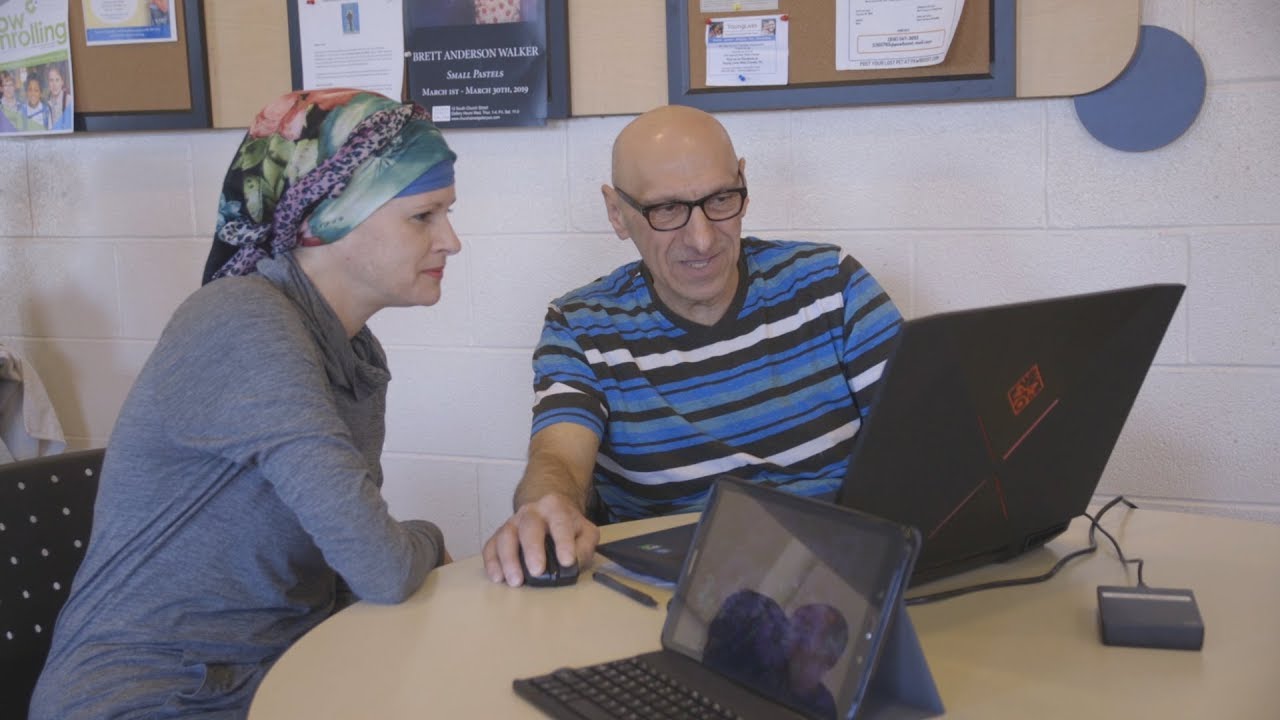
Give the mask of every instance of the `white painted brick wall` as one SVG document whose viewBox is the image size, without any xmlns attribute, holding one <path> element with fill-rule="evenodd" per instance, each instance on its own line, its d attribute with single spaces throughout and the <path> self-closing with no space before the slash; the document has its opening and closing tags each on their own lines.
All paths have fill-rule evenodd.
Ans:
<svg viewBox="0 0 1280 720">
<path fill-rule="evenodd" d="M 733 141 L 738 155 L 747 159 L 745 171 L 748 187 L 753 190 L 758 187 L 769 188 L 769 192 L 751 193 L 744 223 L 758 232 L 784 230 L 793 226 L 792 212 L 794 207 L 791 193 L 773 190 L 792 187 L 796 171 L 792 164 L 793 143 L 789 129 L 791 115 L 787 113 L 755 113 L 726 113 L 721 118 Z M 604 216 L 603 202 L 597 201 L 597 212 Z"/>
<path fill-rule="evenodd" d="M 908 316 L 1150 282 L 1186 282 L 1190 286 L 1103 478 L 1100 493 L 1124 492 L 1151 506 L 1223 513 L 1280 522 L 1280 457 L 1273 438 L 1280 420 L 1280 151 L 1275 118 L 1280 116 L 1280 6 L 1272 0 L 1144 0 L 1146 19 L 1191 36 L 1208 66 L 1211 85 L 1205 108 L 1189 133 L 1167 148 L 1140 154 L 1116 153 L 1093 140 L 1080 126 L 1069 99 L 724 114 L 746 166 L 752 199 L 744 228 L 753 235 L 840 243 L 873 271 Z M 633 246 L 613 237 L 598 190 L 608 180 L 611 140 L 630 118 L 579 118 L 535 128 L 451 132 L 458 154 L 459 201 L 452 217 L 465 249 L 448 263 L 444 298 L 435 308 L 386 310 L 371 322 L 388 349 L 393 375 L 389 405 L 385 495 L 396 516 L 433 518 L 445 528 L 454 556 L 470 555 L 507 516 L 528 439 L 530 358 L 547 300 L 637 257 Z M 0 140 L 0 325 L 0 341 L 16 346 L 37 364 L 74 446 L 103 445 L 128 388 L 173 308 L 198 284 L 224 170 L 242 135 L 239 130 Z"/>
<path fill-rule="evenodd" d="M 767 185 L 755 189 L 758 196 L 778 191 L 790 196 L 792 226 L 796 229 L 1041 227 L 1045 219 L 1044 194 L 1043 103 L 1023 101 L 828 109 L 792 112 L 793 187 Z"/>
<path fill-rule="evenodd" d="M 392 377 L 388 400 L 388 423 L 385 450 L 392 452 L 516 460 L 523 458 L 527 442 L 530 417 L 532 372 L 528 350 L 450 349 L 390 347 L 387 351 Z"/>
<path fill-rule="evenodd" d="M 1278 424 L 1275 398 L 1280 397 L 1280 374 L 1273 369 L 1222 368 L 1209 371 L 1193 368 L 1155 367 L 1150 371 L 1105 474 L 1102 489 L 1164 498 L 1270 505 L 1274 519 L 1280 521 L 1275 505 L 1280 495 L 1280 471 L 1276 464 L 1275 435 Z"/>
<path fill-rule="evenodd" d="M 448 135 L 448 142 L 461 159 L 456 168 L 457 184 L 460 189 L 452 218 L 459 233 L 464 235 L 475 234 L 563 232 L 568 226 L 566 123 L 553 123 L 544 128 L 512 128 L 497 133 L 476 130 L 456 131 Z"/>
<path fill-rule="evenodd" d="M 1280 81 L 1211 87 L 1198 118 L 1185 135 L 1170 145 L 1145 153 L 1125 153 L 1112 150 L 1090 137 L 1079 121 L 1069 100 L 1049 100 L 1048 165 L 1049 215 L 1053 226 L 1072 227 L 1107 226 L 1157 226 L 1280 223 L 1280 203 L 1276 202 L 1276 188 L 1280 186 L 1280 142 L 1276 133 L 1280 106 Z"/>
<path fill-rule="evenodd" d="M 480 513 L 478 472 L 476 463 L 457 460 L 390 454 L 383 459 L 384 482 L 383 494 L 396 517 L 402 519 L 426 517 L 440 527 L 446 539 L 446 546 L 454 557 L 464 557 L 478 553 L 480 549 Z M 431 509 L 430 513 L 412 512 L 416 508 Z"/>
<path fill-rule="evenodd" d="M 1280 297 L 1280 227 L 1242 228 L 1212 232 L 1197 233 L 1191 243 L 1191 272 L 1186 307 L 1191 321 L 1190 328 L 1189 359 L 1196 364 L 1207 364 L 1280 366 L 1280 321 L 1277 302 Z"/>
<path fill-rule="evenodd" d="M 480 539 L 481 543 L 500 527 L 512 514 L 512 498 L 523 468 L 523 463 L 490 463 L 479 464 Z"/>
<path fill-rule="evenodd" d="M 0 237 L 25 237 L 33 234 L 28 182 L 26 172 L 29 142 L 0 142 L 0 166 L 10 170 L 0 173 Z M 0 285 L 1 292 L 4 285 Z"/>
<path fill-rule="evenodd" d="M 190 136 L 182 133 L 152 133 L 30 139 L 26 168 L 35 235 L 45 237 L 171 237 L 195 235 L 192 185 Z"/>
<path fill-rule="evenodd" d="M 1195 0 L 1193 45 L 1206 60 L 1206 73 L 1210 82 L 1224 82 L 1240 80 L 1273 79 L 1280 78 L 1280 45 L 1276 35 L 1280 28 L 1280 4 L 1273 0 Z"/>
<path fill-rule="evenodd" d="M 474 340 L 480 346 L 532 349 L 537 343 L 548 302 L 569 290 L 607 274 L 617 267 L 638 258 L 634 245 L 613 235 L 581 234 L 547 236 L 510 236 L 502 238 L 489 237 L 470 241 L 469 248 L 473 261 Z"/>
<path fill-rule="evenodd" d="M 1186 238 L 1164 236 L 1157 232 L 1111 231 L 1014 233 L 1008 232 L 980 234 L 955 233 L 944 239 L 934 238 L 918 241 L 915 310 L 921 315 L 969 307 L 992 305 L 1151 283 L 1185 283 L 1187 277 Z M 1177 309 L 1155 362 L 1184 362 L 1186 357 L 1185 309 Z"/>
<path fill-rule="evenodd" d="M 0 241 L 0 326 L 8 332 L 39 337 L 112 338 L 119 336 L 118 294 L 114 250 L 110 242 L 62 240 L 15 239 Z"/>
<path fill-rule="evenodd" d="M 1195 0 L 1142 0 L 1141 16 L 1143 24 L 1155 25 L 1169 29 L 1188 39 L 1192 39 L 1192 10 Z"/>
</svg>

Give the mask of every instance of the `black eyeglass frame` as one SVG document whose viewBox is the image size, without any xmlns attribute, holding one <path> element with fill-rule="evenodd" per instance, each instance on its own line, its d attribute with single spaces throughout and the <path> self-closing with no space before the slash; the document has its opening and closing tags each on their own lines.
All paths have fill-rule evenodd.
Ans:
<svg viewBox="0 0 1280 720">
<path fill-rule="evenodd" d="M 744 211 L 748 194 L 748 188 L 744 185 L 737 187 L 718 190 L 696 200 L 691 201 L 675 200 L 668 200 L 643 206 L 620 188 L 614 187 L 615 192 L 630 206 L 640 213 L 653 230 L 660 232 L 671 232 L 685 227 L 692 218 L 693 210 L 697 208 L 701 209 L 705 217 L 712 222 L 719 222 L 731 219 L 738 216 Z M 649 215 L 653 211 L 663 206 L 681 205 L 686 207 L 687 211 L 685 219 L 682 223 L 674 227 L 666 228 L 658 228 Z M 741 202 L 737 211 L 730 215 L 714 218 L 706 211 L 705 204 L 708 200 L 727 193 L 734 193 L 740 196 Z"/>
</svg>

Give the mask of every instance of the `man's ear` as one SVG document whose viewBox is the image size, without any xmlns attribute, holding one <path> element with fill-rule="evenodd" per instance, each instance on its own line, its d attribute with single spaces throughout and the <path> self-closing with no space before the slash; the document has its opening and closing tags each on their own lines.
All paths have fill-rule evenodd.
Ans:
<svg viewBox="0 0 1280 720">
<path fill-rule="evenodd" d="M 618 238 L 625 240 L 630 239 L 630 233 L 625 224 L 622 216 L 621 201 L 616 192 L 611 186 L 604 184 L 601 189 L 609 220 Z"/>
</svg>

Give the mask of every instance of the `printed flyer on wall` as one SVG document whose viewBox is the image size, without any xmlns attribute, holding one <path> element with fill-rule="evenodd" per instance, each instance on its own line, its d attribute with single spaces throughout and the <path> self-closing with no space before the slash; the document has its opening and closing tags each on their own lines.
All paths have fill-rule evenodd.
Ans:
<svg viewBox="0 0 1280 720">
<path fill-rule="evenodd" d="M 100 45 L 169 42 L 176 42 L 178 20 L 176 12 L 181 0 L 81 0 L 85 25 L 86 45 Z"/>
<path fill-rule="evenodd" d="M 17 135 L 72 132 L 73 127 L 74 104 L 73 100 L 67 0 L 0 0 L 0 134 Z"/>
<path fill-rule="evenodd" d="M 298 11 L 303 87 L 309 89 L 332 88 L 356 88 L 376 92 L 398 100 L 402 96 L 404 72 L 404 33 L 402 0 L 294 0 L 298 5 Z"/>
<path fill-rule="evenodd" d="M 965 0 L 838 0 L 836 6 L 836 70 L 847 70 L 921 67 L 942 63 L 952 42 Z"/>
<path fill-rule="evenodd" d="M 545 125 L 548 108 L 548 79 L 546 10 L 544 0 L 483 0 L 451 1 L 405 0 L 406 50 L 409 57 L 409 86 L 411 98 L 431 111 L 433 120 L 443 127 L 480 127 Z"/>
<path fill-rule="evenodd" d="M 708 21 L 705 32 L 706 50 L 706 85 L 713 86 L 787 85 L 789 69 L 789 23 L 785 15 L 767 15 L 763 16 L 713 18 Z"/>
</svg>

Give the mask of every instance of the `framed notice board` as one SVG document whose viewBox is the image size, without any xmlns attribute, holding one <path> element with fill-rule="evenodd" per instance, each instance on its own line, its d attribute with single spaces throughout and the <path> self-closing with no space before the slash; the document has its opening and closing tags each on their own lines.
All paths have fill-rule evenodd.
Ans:
<svg viewBox="0 0 1280 720">
<path fill-rule="evenodd" d="M 548 119 L 568 118 L 570 114 L 568 0 L 532 0 L 546 21 L 547 84 L 548 95 L 546 108 Z M 288 0 L 288 19 L 292 90 L 303 90 L 302 52 L 297 0 Z M 406 57 L 406 75 L 405 92 L 400 99 L 409 102 L 407 75 L 408 61 Z M 405 13 L 409 13 L 408 3 L 438 2 L 440 0 L 406 0 Z"/>
<path fill-rule="evenodd" d="M 835 70 L 835 3 L 806 0 L 778 0 L 778 10 L 731 13 L 702 13 L 699 0 L 667 0 L 668 101 L 715 111 L 984 99 L 1015 96 L 1015 0 L 966 0 L 946 59 L 940 64 L 925 67 L 877 70 Z M 789 84 L 773 86 L 707 87 L 705 29 L 710 18 L 783 13 L 789 24 Z"/>
<path fill-rule="evenodd" d="M 201 0 L 171 0 L 170 6 L 175 16 L 177 42 L 165 42 L 86 46 L 83 3 L 73 0 L 69 5 L 68 22 L 70 30 L 76 130 L 97 131 L 181 129 L 201 129 L 210 127 L 210 109 Z"/>
</svg>

